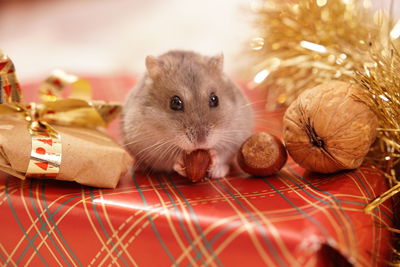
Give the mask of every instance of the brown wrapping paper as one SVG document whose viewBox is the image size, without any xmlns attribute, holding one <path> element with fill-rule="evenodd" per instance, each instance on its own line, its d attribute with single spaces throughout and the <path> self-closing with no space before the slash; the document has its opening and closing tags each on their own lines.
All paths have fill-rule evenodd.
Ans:
<svg viewBox="0 0 400 267">
<path fill-rule="evenodd" d="M 56 179 L 61 180 L 75 181 L 81 184 L 98 187 L 115 188 L 120 178 L 126 174 L 130 167 L 132 160 L 129 154 L 105 133 L 99 130 L 84 127 L 64 126 L 60 126 L 54 125 L 55 130 L 61 135 L 62 145 L 62 157 L 60 171 Z M 30 155 L 32 144 L 32 139 L 27 127 L 27 122 L 18 117 L 2 115 L 0 121 L 0 170 L 10 174 L 21 179 L 25 179 L 25 175 L 30 159 Z"/>
</svg>

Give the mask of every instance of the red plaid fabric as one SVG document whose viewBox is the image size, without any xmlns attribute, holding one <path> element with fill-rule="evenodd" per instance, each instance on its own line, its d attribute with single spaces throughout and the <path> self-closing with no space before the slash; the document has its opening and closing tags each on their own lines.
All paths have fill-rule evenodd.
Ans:
<svg viewBox="0 0 400 267">
<path fill-rule="evenodd" d="M 390 201 L 366 215 L 362 209 L 372 199 L 387 189 L 383 176 L 372 166 L 364 165 L 356 170 L 327 175 L 309 173 L 290 160 L 276 176 L 257 178 L 233 175 L 225 178 L 206 181 L 194 184 L 175 174 L 159 174 L 150 176 L 138 173 L 125 176 L 115 190 L 96 189 L 67 182 L 47 180 L 20 180 L 0 173 L 0 264 L 8 266 L 239 266 L 326 266 L 333 262 L 338 263 L 346 257 L 347 262 L 356 266 L 377 266 L 385 263 L 388 258 L 391 236 L 385 226 L 392 226 L 393 215 Z M 96 91 L 95 97 L 110 100 L 120 100 L 135 81 L 128 79 L 103 79 L 91 79 Z M 258 129 L 279 135 L 282 112 L 261 115 Z M 111 134 L 117 138 L 117 121 L 111 128 Z"/>
</svg>

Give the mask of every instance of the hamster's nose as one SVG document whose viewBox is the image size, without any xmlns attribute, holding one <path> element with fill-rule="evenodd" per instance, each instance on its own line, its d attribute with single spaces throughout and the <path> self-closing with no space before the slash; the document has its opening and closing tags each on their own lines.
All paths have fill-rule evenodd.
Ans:
<svg viewBox="0 0 400 267">
<path fill-rule="evenodd" d="M 197 148 L 207 148 L 208 140 L 209 130 L 206 128 L 202 128 L 198 130 L 196 134 L 196 142 L 195 144 Z"/>
<path fill-rule="evenodd" d="M 197 138 L 196 142 L 198 145 L 205 144 L 206 142 L 206 137 L 207 137 L 205 133 L 202 132 L 197 134 Z"/>
<path fill-rule="evenodd" d="M 198 127 L 197 129 L 193 128 L 189 129 L 186 134 L 188 138 L 195 147 L 199 147 L 199 148 L 204 146 L 205 148 L 207 141 L 207 139 L 209 131 L 206 127 Z"/>
</svg>

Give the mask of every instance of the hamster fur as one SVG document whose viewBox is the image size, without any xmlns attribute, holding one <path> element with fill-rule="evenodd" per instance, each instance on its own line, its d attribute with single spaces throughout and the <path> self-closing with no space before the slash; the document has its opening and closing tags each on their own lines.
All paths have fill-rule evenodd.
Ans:
<svg viewBox="0 0 400 267">
<path fill-rule="evenodd" d="M 147 56 L 146 61 L 147 71 L 138 84 L 128 95 L 125 102 L 121 126 L 124 143 L 127 149 L 136 159 L 138 165 L 153 171 L 170 171 L 175 170 L 185 177 L 185 169 L 182 162 L 182 154 L 197 149 L 209 149 L 212 161 L 208 176 L 213 178 L 225 176 L 228 172 L 230 164 L 234 158 L 241 144 L 251 135 L 253 128 L 253 114 L 251 106 L 241 91 L 223 72 L 223 55 L 208 57 L 189 51 L 175 51 L 168 52 L 158 57 Z"/>
</svg>

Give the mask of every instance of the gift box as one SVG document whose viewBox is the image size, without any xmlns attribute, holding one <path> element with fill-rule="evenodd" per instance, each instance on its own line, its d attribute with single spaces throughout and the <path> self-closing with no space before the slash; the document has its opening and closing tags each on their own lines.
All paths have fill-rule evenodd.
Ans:
<svg viewBox="0 0 400 267">
<path fill-rule="evenodd" d="M 126 174 L 132 162 L 130 155 L 105 133 L 103 128 L 118 115 L 122 108 L 120 103 L 97 100 L 91 100 L 92 88 L 87 81 L 76 76 L 68 74 L 60 70 L 54 71 L 38 88 L 38 94 L 40 102 L 35 101 L 27 103 L 23 102 L 22 91 L 18 82 L 14 65 L 9 57 L 0 52 L 0 120 L 1 124 L 0 133 L 0 170 L 12 175 L 21 179 L 30 178 L 52 179 L 72 181 L 91 186 L 115 188 L 120 177 Z M 71 96 L 65 99 L 62 95 L 69 86 Z"/>
<path fill-rule="evenodd" d="M 388 188 L 383 176 L 374 166 L 364 165 L 359 169 L 328 175 L 315 174 L 305 171 L 290 159 L 284 168 L 275 175 L 266 177 L 251 177 L 240 174 L 232 174 L 227 177 L 199 182 L 195 184 L 176 174 L 157 174 L 131 173 L 123 177 L 115 190 L 94 188 L 63 181 L 26 179 L 20 180 L 3 173 L 0 174 L 0 264 L 14 266 L 172 266 L 244 266 L 377 266 L 385 264 L 390 257 L 391 235 L 387 227 L 393 226 L 393 215 L 391 202 L 387 201 L 369 213 L 364 213 L 364 206 Z M 134 83 L 132 78 L 116 79 L 91 79 L 97 94 L 109 94 L 100 98 L 116 96 L 115 100 L 121 100 Z M 264 130 L 279 136 L 281 131 L 282 111 L 263 114 L 257 131 Z M 114 122 L 109 131 L 112 136 L 118 137 L 118 122 Z M 248 97 L 255 98 L 258 92 L 251 91 Z"/>
</svg>

